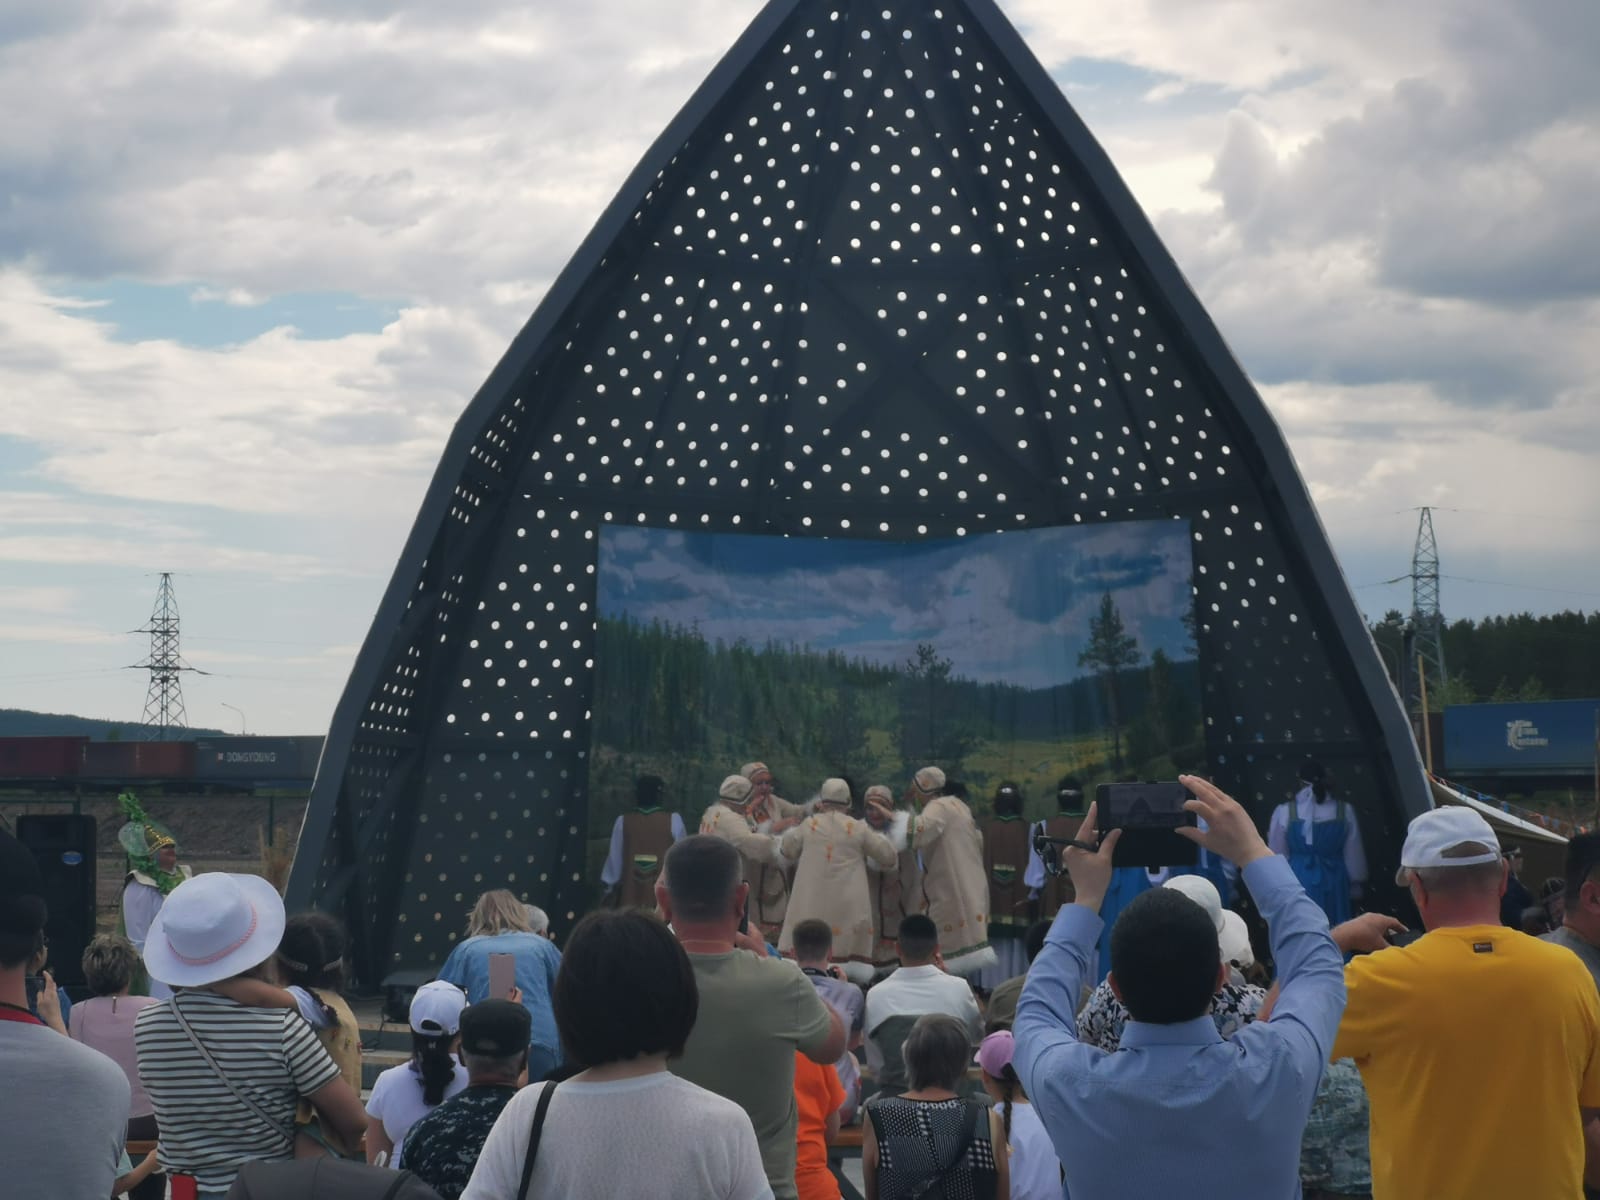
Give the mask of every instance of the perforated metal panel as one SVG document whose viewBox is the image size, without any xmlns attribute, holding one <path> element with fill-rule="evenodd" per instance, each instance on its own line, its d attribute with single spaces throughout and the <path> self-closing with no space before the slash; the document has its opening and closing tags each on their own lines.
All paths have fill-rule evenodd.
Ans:
<svg viewBox="0 0 1600 1200">
<path fill-rule="evenodd" d="M 1262 817 L 1294 790 L 1294 769 L 1307 753 L 1328 760 L 1363 817 L 1376 880 L 1390 872 L 1402 821 L 1430 803 L 1405 721 L 1276 426 L 1099 148 L 990 0 L 855 3 L 773 0 L 641 164 L 458 423 L 336 716 L 295 865 L 289 900 L 343 909 L 356 933 L 363 976 L 440 961 L 480 890 L 509 885 L 568 923 L 582 906 L 597 525 L 608 522 L 784 535 L 911 539 L 1084 522 L 1183 516 L 1192 523 L 1210 769 Z"/>
</svg>

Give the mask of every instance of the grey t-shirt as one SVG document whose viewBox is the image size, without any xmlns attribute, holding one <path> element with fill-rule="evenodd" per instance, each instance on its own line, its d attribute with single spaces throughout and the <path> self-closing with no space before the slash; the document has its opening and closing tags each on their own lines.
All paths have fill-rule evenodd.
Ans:
<svg viewBox="0 0 1600 1200">
<path fill-rule="evenodd" d="M 806 976 L 793 963 L 736 950 L 725 954 L 689 954 L 699 989 L 698 1016 L 682 1057 L 668 1062 L 670 1072 L 738 1104 L 751 1118 L 767 1176 L 777 1200 L 795 1200 L 796 1188 L 797 1113 L 794 1082 L 795 1052 L 814 1052 L 825 1043 L 832 1027 L 829 1011 Z"/>
<path fill-rule="evenodd" d="M 1597 988 L 1600 988 L 1600 951 L 1568 928 L 1564 926 L 1541 936 L 1541 940 L 1565 947 L 1571 950 L 1577 955 L 1596 982 Z"/>
<path fill-rule="evenodd" d="M 109 1058 L 44 1026 L 0 1019 L 0 1071 L 6 1083 L 0 1090 L 0 1141 L 17 1152 L 5 1154 L 5 1193 L 14 1196 L 109 1197 L 116 1179 L 130 1111 L 131 1087 L 122 1069 Z"/>
</svg>

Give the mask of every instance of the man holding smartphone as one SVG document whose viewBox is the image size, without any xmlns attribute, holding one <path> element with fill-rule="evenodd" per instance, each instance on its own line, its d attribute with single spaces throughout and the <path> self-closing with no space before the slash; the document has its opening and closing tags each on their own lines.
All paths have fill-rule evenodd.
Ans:
<svg viewBox="0 0 1600 1200">
<path fill-rule="evenodd" d="M 1329 935 L 1326 919 L 1282 859 L 1271 854 L 1245 809 L 1204 779 L 1185 775 L 1180 781 L 1194 794 L 1184 807 L 1207 824 L 1176 829 L 1176 834 L 1237 864 L 1270 927 L 1281 992 L 1273 1022 L 1249 1025 L 1224 1041 L 1208 1013 L 1214 994 L 1227 978 L 1215 926 L 1205 909 L 1175 889 L 1156 888 L 1133 899 L 1111 932 L 1111 986 L 1131 1015 L 1115 1055 L 1080 1042 L 1074 1016 L 1080 991 L 1094 969 L 1094 948 L 1103 928 L 1098 912 L 1111 880 L 1119 829 L 1106 834 L 1095 851 L 1072 847 L 1064 854 L 1077 899 L 1061 911 L 1030 970 L 1015 1013 L 1015 1068 L 1057 1151 L 1072 1200 L 1181 1195 L 1190 1200 L 1296 1196 L 1301 1136 L 1336 1033 L 1345 998 L 1342 958 Z M 1093 807 L 1083 828 L 1096 829 Z"/>
</svg>

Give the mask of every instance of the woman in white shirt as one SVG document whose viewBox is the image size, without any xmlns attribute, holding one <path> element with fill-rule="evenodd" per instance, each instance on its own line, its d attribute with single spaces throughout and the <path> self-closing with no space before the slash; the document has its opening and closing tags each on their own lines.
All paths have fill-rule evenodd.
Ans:
<svg viewBox="0 0 1600 1200">
<path fill-rule="evenodd" d="M 366 1108 L 370 1121 L 366 1134 L 366 1151 L 369 1164 L 402 1166 L 404 1137 L 412 1124 L 467 1086 L 467 1071 L 457 1062 L 456 1051 L 459 1041 L 460 1014 L 467 1004 L 466 994 L 456 985 L 436 980 L 425 985 L 414 995 L 408 1014 L 413 1036 L 413 1053 L 410 1061 L 382 1072 L 375 1081 Z"/>
<path fill-rule="evenodd" d="M 982 1070 L 982 1080 L 986 1091 L 999 1107 L 1009 1153 L 1009 1200 L 1056 1200 L 1062 1193 L 1063 1176 L 1061 1166 L 1047 1132 L 1025 1093 L 1012 1065 L 1014 1047 L 1013 1034 L 1007 1030 L 992 1033 L 982 1041 L 975 1060 Z"/>
<path fill-rule="evenodd" d="M 772 1200 L 754 1131 L 747 1113 L 734 1103 L 667 1072 L 667 1060 L 682 1053 L 698 1012 L 698 990 L 688 956 L 662 921 L 639 910 L 601 911 L 587 915 L 571 934 L 554 987 L 554 1012 L 568 1064 L 584 1068 L 565 1082 L 526 1087 L 505 1108 L 486 1141 L 462 1200 L 515 1200 L 520 1192 L 536 1113 L 543 1097 L 547 1107 L 531 1170 L 530 1196 L 559 1196 L 567 1200 L 605 1200 L 641 1194 L 744 1200 Z"/>
</svg>

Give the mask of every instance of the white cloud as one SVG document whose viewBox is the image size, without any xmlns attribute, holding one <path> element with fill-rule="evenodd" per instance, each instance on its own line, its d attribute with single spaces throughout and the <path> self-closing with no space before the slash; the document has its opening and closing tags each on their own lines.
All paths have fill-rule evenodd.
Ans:
<svg viewBox="0 0 1600 1200">
<path fill-rule="evenodd" d="M 255 307 L 264 303 L 266 298 L 240 288 L 219 289 L 207 287 L 200 287 L 193 290 L 190 295 L 191 303 L 199 304 L 210 303 L 219 303 L 232 307 Z"/>
<path fill-rule="evenodd" d="M 756 0 L 611 0 L 530 6 L 506 0 L 216 0 L 202 9 L 173 0 L 111 6 L 80 0 L 16 0 L 0 9 L 0 110 L 29 116 L 0 124 L 0 464 L 0 561 L 41 581 L 0 591 L 0 624 L 37 628 L 41 592 L 91 568 L 137 573 L 167 567 L 272 581 L 248 619 L 265 624 L 286 608 L 341 646 L 360 635 L 456 416 L 647 145 L 760 6 Z M 1596 448 L 1597 207 L 1600 14 L 1584 0 L 1517 6 L 1493 0 L 1427 0 L 1407 6 L 1286 6 L 1275 1 L 1001 0 L 1045 62 L 1069 82 L 1080 105 L 1283 424 L 1354 578 L 1400 573 L 1409 547 L 1409 517 L 1372 517 L 1426 501 L 1494 511 L 1442 536 L 1469 573 L 1600 592 L 1596 568 L 1570 551 L 1575 520 L 1600 520 L 1600 489 L 1585 464 Z M 185 286 L 194 304 L 251 307 L 289 291 L 351 293 L 399 308 L 381 331 L 315 341 L 283 328 L 222 349 L 117 340 L 107 302 L 83 296 L 84 285 L 116 278 Z M 357 597 L 301 602 L 291 584 L 355 577 Z M 1475 592 L 1477 612 L 1503 607 L 1504 596 Z M 96 628 L 83 609 L 51 626 Z M 307 707 L 277 690 L 285 715 Z"/>
</svg>

